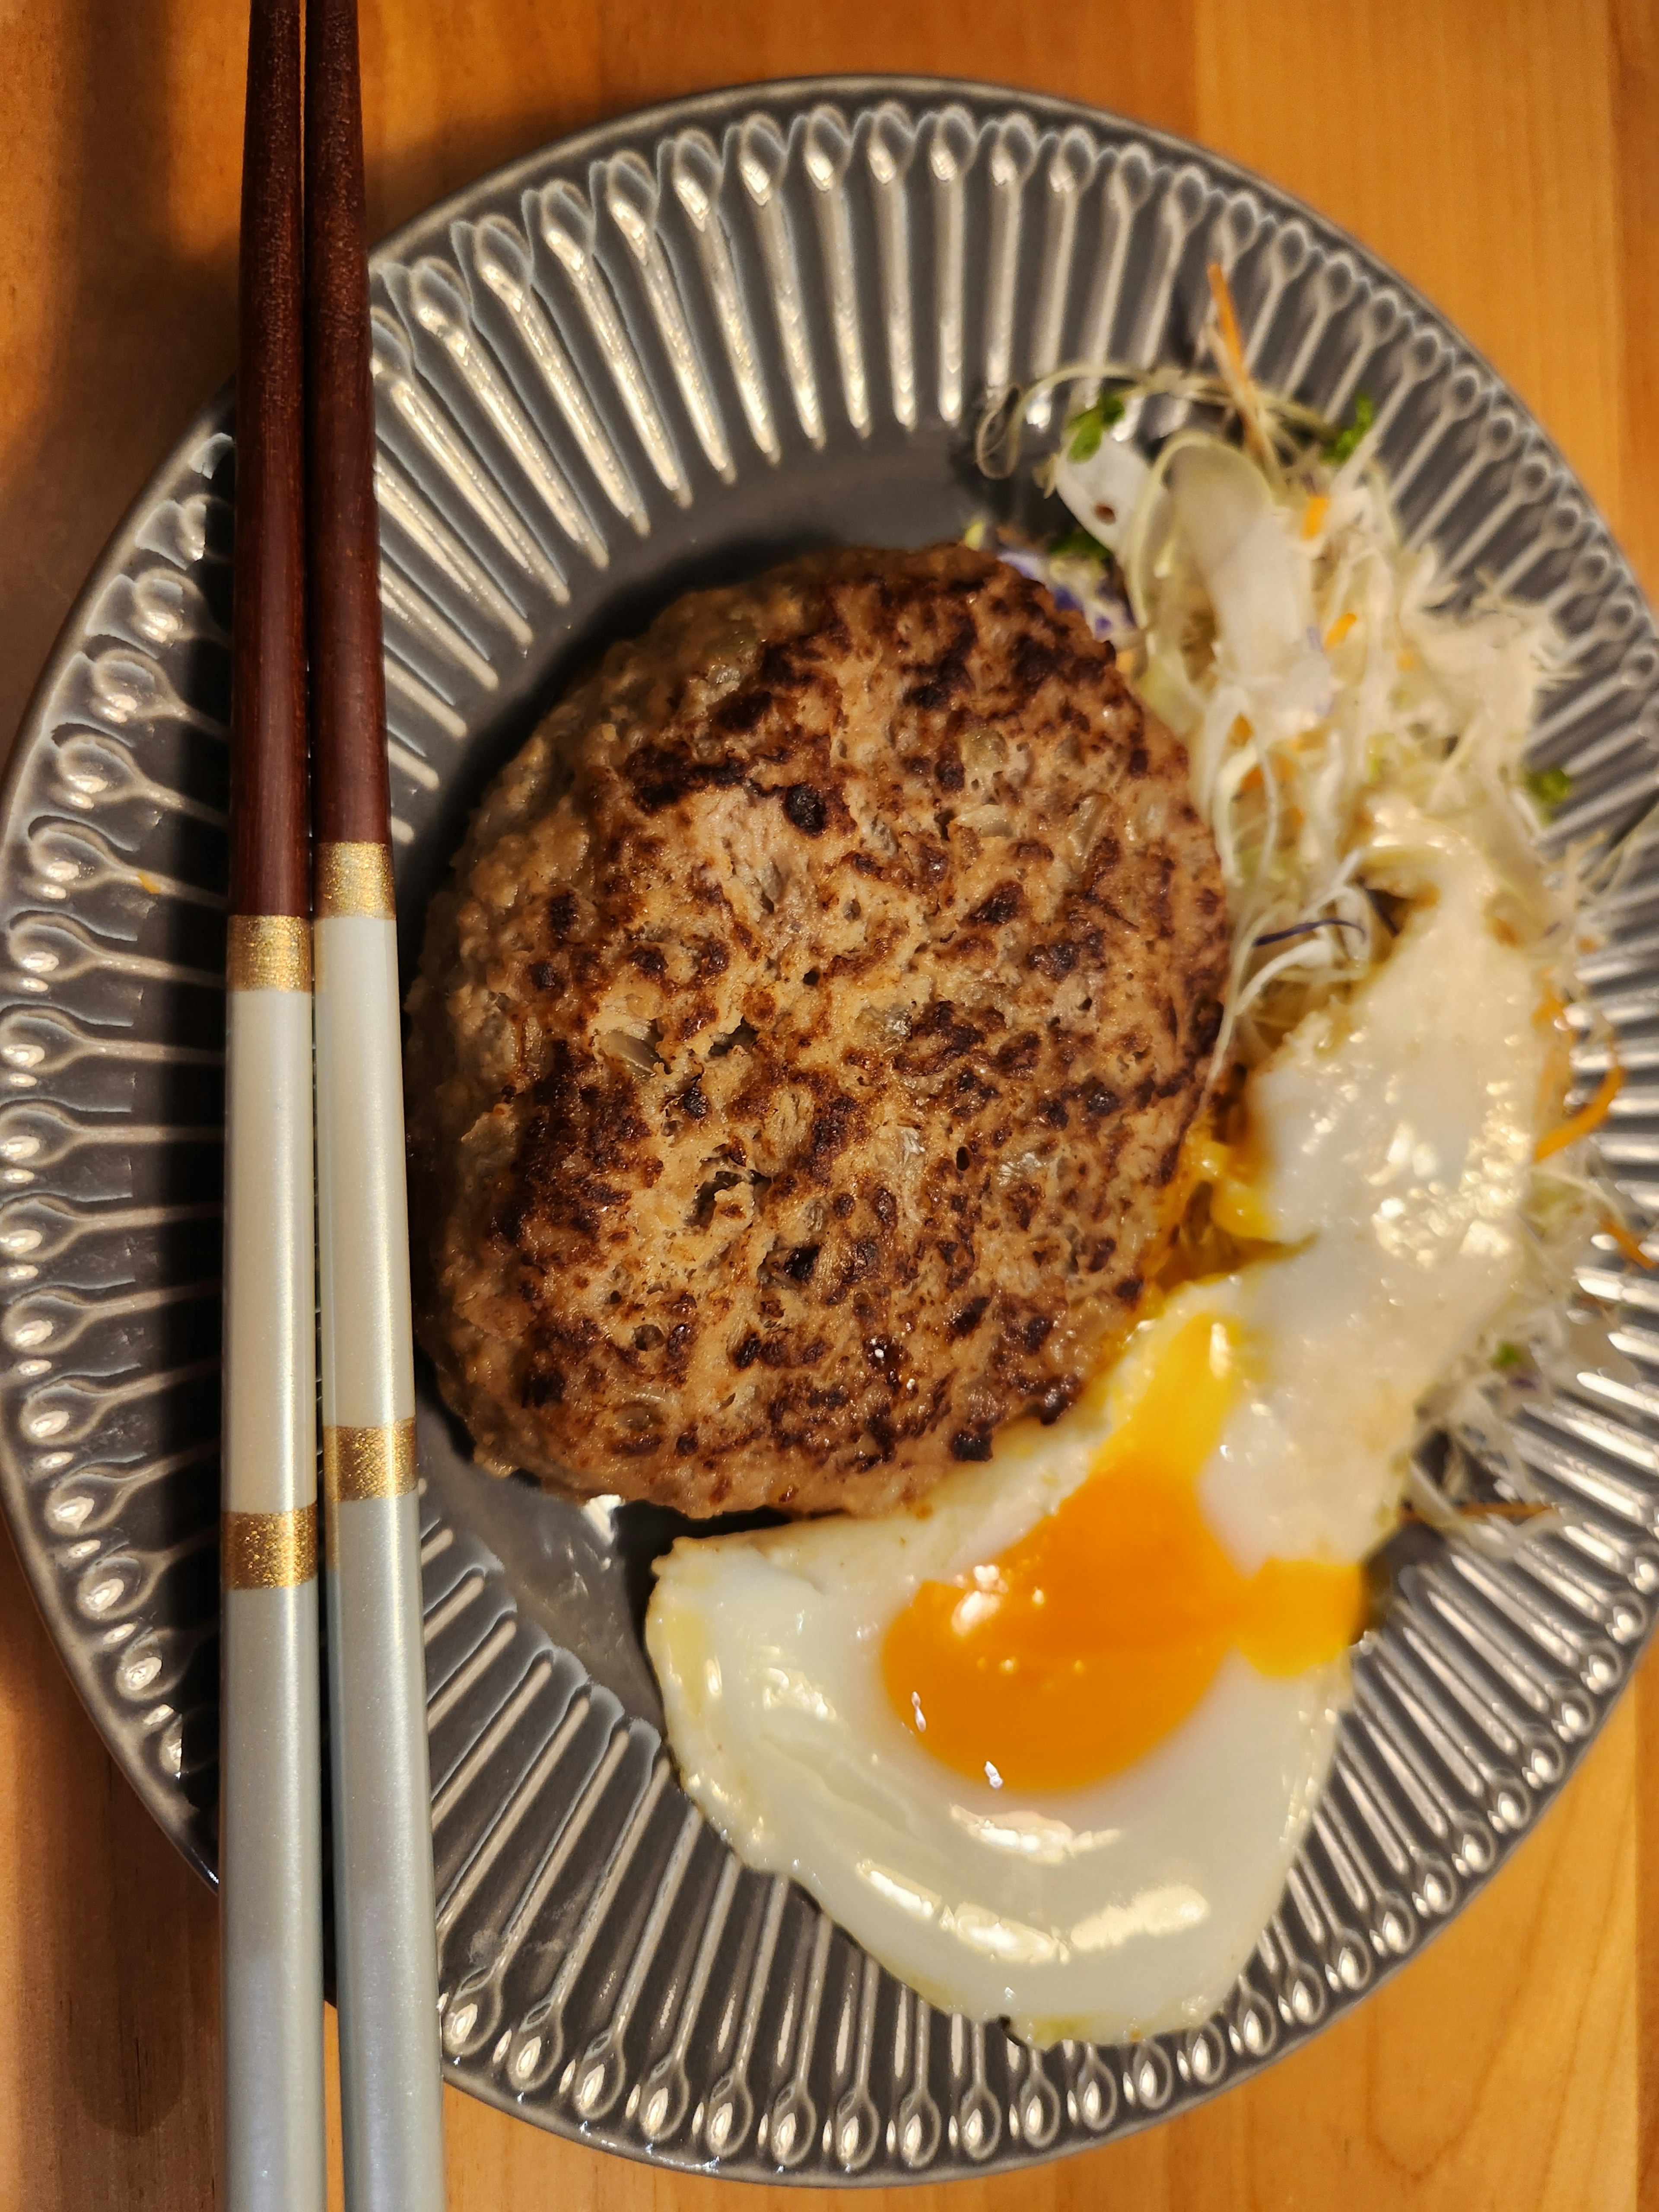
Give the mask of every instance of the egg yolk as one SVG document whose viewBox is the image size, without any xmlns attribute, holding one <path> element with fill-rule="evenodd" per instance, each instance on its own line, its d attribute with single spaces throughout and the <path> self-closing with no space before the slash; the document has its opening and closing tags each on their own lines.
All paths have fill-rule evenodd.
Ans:
<svg viewBox="0 0 1659 2212">
<path fill-rule="evenodd" d="M 1196 1707 L 1228 1653 L 1236 1649 L 1262 1674 L 1290 1677 L 1337 1656 L 1363 1626 L 1364 1578 L 1358 1565 L 1272 1559 L 1253 1577 L 1242 1574 L 1202 1517 L 1197 1480 L 1217 1446 L 1242 1377 L 1237 1334 L 1227 1321 L 1201 1314 L 1183 1323 L 1157 1360 L 1145 1389 L 1103 1445 L 1086 1478 L 1060 1506 L 997 1559 L 947 1583 L 926 1582 L 890 1627 L 882 1654 L 885 1686 L 897 1714 L 933 1754 L 954 1771 L 1012 1787 L 1056 1790 L 1080 1786 L 1127 1768 L 1173 1731 Z"/>
<path fill-rule="evenodd" d="M 1238 1150 L 1206 1133 L 1193 1147 L 1193 1167 L 1196 1181 L 1209 1183 L 1211 1218 L 1230 1236 L 1246 1241 L 1273 1241 L 1273 1224 L 1248 1171 L 1248 1161 Z"/>
</svg>

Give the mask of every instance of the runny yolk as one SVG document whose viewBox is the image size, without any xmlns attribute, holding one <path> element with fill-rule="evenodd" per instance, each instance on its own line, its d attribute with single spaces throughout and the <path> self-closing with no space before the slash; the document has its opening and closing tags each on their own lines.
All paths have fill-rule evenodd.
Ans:
<svg viewBox="0 0 1659 2212">
<path fill-rule="evenodd" d="M 1203 1136 L 1193 1148 L 1193 1164 L 1197 1180 L 1209 1184 L 1211 1218 L 1229 1235 L 1247 1241 L 1274 1242 L 1273 1224 L 1263 1204 L 1249 1170 L 1248 1155 L 1210 1135 Z"/>
<path fill-rule="evenodd" d="M 1363 1573 L 1357 1565 L 1271 1559 L 1251 1577 L 1241 1573 L 1203 1518 L 1197 1480 L 1218 1442 L 1241 1377 L 1237 1334 L 1227 1321 L 1200 1314 L 1182 1325 L 1156 1361 L 1148 1383 L 1103 1445 L 1086 1478 L 1060 1506 L 997 1559 L 947 1583 L 926 1582 L 889 1628 L 883 1659 L 886 1690 L 898 1714 L 930 1752 L 954 1771 L 1020 1789 L 1065 1790 L 1120 1771 L 1144 1756 L 1193 1712 L 1231 1650 L 1267 1675 L 1293 1676 L 1336 1656 L 1356 1638 L 1363 1622 Z"/>
</svg>

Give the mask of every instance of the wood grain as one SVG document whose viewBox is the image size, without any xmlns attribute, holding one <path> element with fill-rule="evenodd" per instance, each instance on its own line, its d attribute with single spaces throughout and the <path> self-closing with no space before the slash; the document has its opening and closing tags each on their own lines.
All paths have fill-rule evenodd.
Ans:
<svg viewBox="0 0 1659 2212">
<path fill-rule="evenodd" d="M 1017 0 L 921 0 L 882 12 L 855 0 L 363 0 L 363 82 L 371 233 L 561 130 L 696 86 L 817 69 L 940 70 L 1075 94 L 1189 133 L 1262 170 L 1360 234 L 1455 317 L 1538 410 L 1656 588 L 1659 572 L 1659 5 L 1633 0 L 1121 0 L 1060 12 Z M 1143 2212 L 1659 2212 L 1659 1661 L 1650 1665 L 1565 1796 L 1488 1893 L 1388 1989 L 1305 2051 L 1178 2124 L 1016 2180 L 892 2194 L 893 2212 L 1067 2212 L 1109 2204 Z M 188 414 L 231 368 L 245 9 L 239 0 L 0 0 L 8 218 L 0 258 L 0 730 L 13 727 L 57 626 L 110 528 Z M 10 1553 L 0 1540 L 0 1983 L 10 2002 L 0 2054 L 0 2212 L 197 2212 L 212 2201 L 214 1913 L 112 1770 L 49 1650 Z M 446 2113 L 453 2212 L 781 2212 L 799 2197 L 663 2176 L 562 2144 L 451 2093 Z M 826 2200 L 879 2212 L 883 2191 Z"/>
</svg>

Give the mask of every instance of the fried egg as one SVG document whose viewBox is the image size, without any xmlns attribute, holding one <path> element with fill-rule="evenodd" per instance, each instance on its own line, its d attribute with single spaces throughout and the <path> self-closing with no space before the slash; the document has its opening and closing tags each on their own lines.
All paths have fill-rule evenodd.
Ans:
<svg viewBox="0 0 1659 2212">
<path fill-rule="evenodd" d="M 659 1564 L 646 1635 L 686 1789 L 748 1864 L 793 1875 L 871 1953 L 933 2002 L 1042 2045 L 1066 2036 L 1113 2042 L 1201 2020 L 1228 1994 L 1275 1905 L 1328 1769 L 1349 1646 L 1363 1626 L 1363 1559 L 1394 1522 L 1417 1401 L 1514 1291 L 1544 1060 L 1532 963 L 1490 926 L 1498 883 L 1469 840 L 1393 798 L 1376 805 L 1370 842 L 1386 887 L 1413 902 L 1392 956 L 1352 997 L 1310 1017 L 1248 1085 L 1248 1146 L 1209 1161 L 1214 1214 L 1265 1255 L 1174 1292 L 1064 1420 L 1006 1431 L 992 1463 L 957 1472 L 918 1505 L 878 1522 L 837 1518 L 744 1535 L 682 1540 Z"/>
</svg>

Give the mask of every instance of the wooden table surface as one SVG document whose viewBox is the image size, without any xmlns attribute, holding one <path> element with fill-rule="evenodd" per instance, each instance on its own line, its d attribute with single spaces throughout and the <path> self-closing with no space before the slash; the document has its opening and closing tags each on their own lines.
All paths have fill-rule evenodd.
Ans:
<svg viewBox="0 0 1659 2212">
<path fill-rule="evenodd" d="M 1379 251 L 1455 318 L 1543 419 L 1659 593 L 1659 0 L 1085 0 L 1069 9 L 1003 0 L 362 0 L 370 226 L 378 233 L 485 169 L 586 121 L 692 88 L 808 70 L 890 69 L 970 75 L 1077 96 L 1195 137 L 1302 194 Z M 1569 1789 L 1489 1892 L 1394 1984 L 1307 2051 L 1174 2124 L 1027 2176 L 905 2193 L 904 2212 L 1106 2207 L 1176 2212 L 1340 2206 L 1347 2212 L 1659 2207 L 1659 1663 L 1650 1662 Z M 231 368 L 246 0 L 0 0 L 0 732 L 12 732 L 58 626 L 108 532 L 185 419 Z M 0 2212 L 194 2212 L 214 2203 L 216 1945 L 214 1909 L 118 1778 L 57 1665 L 6 1539 L 0 1544 Z M 660 2174 L 562 2144 L 451 2091 L 446 2112 L 453 2212 L 781 2212 L 785 2194 Z"/>
</svg>

